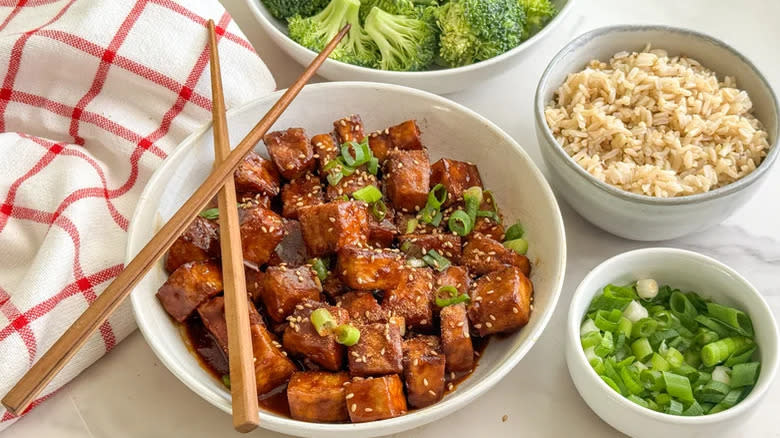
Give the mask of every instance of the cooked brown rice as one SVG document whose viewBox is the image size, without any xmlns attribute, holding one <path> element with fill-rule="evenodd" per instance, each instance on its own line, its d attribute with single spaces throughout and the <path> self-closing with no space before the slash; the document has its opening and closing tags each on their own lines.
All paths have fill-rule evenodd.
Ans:
<svg viewBox="0 0 780 438">
<path fill-rule="evenodd" d="M 752 104 L 747 92 L 737 89 L 735 78 L 725 77 L 721 83 L 714 73 L 692 59 L 684 57 L 669 57 L 664 50 L 647 47 L 642 53 L 619 52 L 606 63 L 594 59 L 582 72 L 571 74 L 555 94 L 553 102 L 545 111 L 546 120 L 554 135 L 565 151 L 581 166 L 598 179 L 627 191 L 657 197 L 673 197 L 705 192 L 738 180 L 753 171 L 766 155 L 770 147 L 767 134 L 760 123 L 750 112 Z"/>
</svg>

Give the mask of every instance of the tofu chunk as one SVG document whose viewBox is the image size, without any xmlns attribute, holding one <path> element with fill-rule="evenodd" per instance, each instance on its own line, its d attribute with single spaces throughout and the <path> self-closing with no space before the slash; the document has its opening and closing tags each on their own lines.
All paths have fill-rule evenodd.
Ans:
<svg viewBox="0 0 780 438">
<path fill-rule="evenodd" d="M 530 262 L 526 256 L 517 253 L 505 247 L 499 242 L 487 236 L 476 233 L 470 237 L 463 250 L 461 261 L 468 268 L 470 273 L 474 275 L 483 275 L 503 268 L 507 266 L 513 266 L 518 267 L 525 276 L 529 276 L 531 268 Z"/>
<path fill-rule="evenodd" d="M 337 325 L 349 323 L 349 312 L 345 309 L 306 299 L 297 304 L 294 312 L 288 318 L 289 324 L 285 329 L 283 337 L 283 345 L 286 351 L 295 356 L 307 358 L 326 370 L 337 371 L 341 369 L 343 365 L 346 348 L 337 342 L 335 334 L 328 334 L 324 336 L 320 336 L 315 329 L 310 318 L 311 314 L 315 309 L 324 308 L 328 310 L 335 320 Z"/>
<path fill-rule="evenodd" d="M 349 376 L 346 372 L 334 373 L 315 371 L 294 372 L 290 379 L 287 390 L 287 396 L 291 418 L 302 421 L 327 423 L 338 422 L 345 422 L 349 420 L 346 397 L 346 385 L 349 380 Z"/>
<path fill-rule="evenodd" d="M 239 209 L 240 227 L 240 232 L 243 255 L 245 260 L 255 264 L 259 267 L 269 261 L 276 247 L 281 241 L 285 235 L 284 223 L 281 217 L 271 210 L 258 206 L 255 207 Z"/>
<path fill-rule="evenodd" d="M 322 280 L 323 291 L 331 300 L 335 299 L 345 293 L 349 291 L 349 288 L 342 282 L 340 278 L 335 272 L 331 272 L 329 276 L 323 281 Z"/>
<path fill-rule="evenodd" d="M 436 284 L 435 288 L 437 291 L 439 287 L 447 285 L 455 287 L 460 294 L 468 294 L 470 286 L 470 279 L 468 270 L 465 267 L 453 265 L 443 271 L 436 274 Z"/>
<path fill-rule="evenodd" d="M 398 233 L 398 229 L 391 219 L 385 218 L 379 221 L 372 215 L 369 215 L 369 233 L 368 244 L 375 248 L 391 248 Z"/>
<path fill-rule="evenodd" d="M 228 341 L 227 326 L 225 314 L 225 302 L 223 296 L 216 296 L 200 305 L 197 310 L 202 322 L 215 339 L 227 357 L 228 353 Z M 263 324 L 262 317 L 257 311 L 251 301 L 248 306 L 250 325 L 255 324 Z"/>
<path fill-rule="evenodd" d="M 377 187 L 379 187 L 379 183 L 376 177 L 363 168 L 358 168 L 355 172 L 348 176 L 344 176 L 336 185 L 328 185 L 326 192 L 327 197 L 329 201 L 340 199 L 344 196 L 351 196 L 354 192 L 370 185 Z"/>
<path fill-rule="evenodd" d="M 519 268 L 511 266 L 490 273 L 476 280 L 471 292 L 471 302 L 468 307 L 468 317 L 472 324 L 479 332 L 480 336 L 485 336 L 496 333 L 504 333 L 516 331 L 526 325 L 530 317 L 533 288 L 531 281 L 525 276 Z"/>
<path fill-rule="evenodd" d="M 445 257 L 453 263 L 458 263 L 461 255 L 461 237 L 453 234 L 446 233 L 425 234 L 427 233 L 419 233 L 417 234 L 405 234 L 399 237 L 399 241 L 402 246 L 406 241 L 423 251 L 420 253 L 422 255 L 431 250 L 435 250 L 441 255 Z"/>
<path fill-rule="evenodd" d="M 403 341 L 404 361 L 404 378 L 409 406 L 421 408 L 437 403 L 443 397 L 445 385 L 445 356 L 441 354 L 441 350 L 439 338 L 435 336 L 420 336 Z"/>
<path fill-rule="evenodd" d="M 219 257 L 220 253 L 219 238 L 219 228 L 216 222 L 198 216 L 178 238 L 174 242 L 169 250 L 165 263 L 165 268 L 170 274 L 183 264 L 195 261 L 204 261 L 214 257 Z"/>
<path fill-rule="evenodd" d="M 384 162 L 389 152 L 393 147 L 390 141 L 388 130 L 387 130 L 370 133 L 368 137 L 369 146 L 373 154 L 378 160 L 380 164 Z"/>
<path fill-rule="evenodd" d="M 474 362 L 474 351 L 472 342 L 469 331 L 469 325 L 465 303 L 454 304 L 441 309 L 440 316 L 441 339 L 442 349 L 446 359 L 446 371 L 451 372 L 461 372 L 471 370 Z"/>
<path fill-rule="evenodd" d="M 415 212 L 423 208 L 426 204 L 430 187 L 430 166 L 427 153 L 423 150 L 402 151 L 393 149 L 388 155 L 384 165 L 385 171 L 385 191 L 394 208 L 403 212 Z"/>
<path fill-rule="evenodd" d="M 279 174 L 272 162 L 251 151 L 244 158 L 237 168 L 234 174 L 234 178 L 237 192 L 242 193 L 257 193 L 272 197 L 279 194 L 280 186 Z"/>
<path fill-rule="evenodd" d="M 247 293 L 252 301 L 257 304 L 261 302 L 262 290 L 262 284 L 264 273 L 262 272 L 245 266 L 244 273 L 245 271 L 245 281 Z"/>
<path fill-rule="evenodd" d="M 403 357 L 402 348 L 402 339 L 399 326 L 392 323 L 372 323 L 357 325 L 360 332 L 360 339 L 355 345 L 348 347 L 348 360 L 350 373 L 354 376 L 377 376 L 403 372 L 402 361 Z"/>
<path fill-rule="evenodd" d="M 398 286 L 386 292 L 381 305 L 393 315 L 402 316 L 405 320 L 408 329 L 430 329 L 433 324 L 433 308 L 434 295 L 433 284 L 434 280 L 432 270 L 428 268 L 408 268 L 403 271 L 401 280 Z"/>
<path fill-rule="evenodd" d="M 388 250 L 361 248 L 350 246 L 339 249 L 336 271 L 344 283 L 350 288 L 361 290 L 373 290 L 377 289 L 384 290 L 394 288 L 401 280 L 403 264 L 403 258 L 399 252 Z"/>
<path fill-rule="evenodd" d="M 254 367 L 255 371 L 257 392 L 259 396 L 267 393 L 288 382 L 291 376 L 298 369 L 295 365 L 284 353 L 278 346 L 278 342 L 276 342 L 263 324 L 257 323 L 252 323 L 250 327 L 253 348 L 253 352 L 255 360 Z"/>
<path fill-rule="evenodd" d="M 295 220 L 290 219 L 284 221 L 285 236 L 276 247 L 269 261 L 269 265 L 277 265 L 284 264 L 290 267 L 296 267 L 307 263 L 310 258 L 304 242 L 301 226 L 299 222 Z"/>
<path fill-rule="evenodd" d="M 336 121 L 333 124 L 337 139 L 338 139 L 340 144 L 352 141 L 358 142 L 358 143 L 362 142 L 365 136 L 362 121 L 359 115 L 353 114 L 349 116 Z"/>
<path fill-rule="evenodd" d="M 319 134 L 312 137 L 311 142 L 314 151 L 318 161 L 318 166 L 321 173 L 325 173 L 324 168 L 329 162 L 337 157 L 340 153 L 338 141 L 331 132 L 326 134 Z"/>
<path fill-rule="evenodd" d="M 194 312 L 199 305 L 223 290 L 222 275 L 218 265 L 210 261 L 187 262 L 175 270 L 157 292 L 157 296 L 166 311 L 178 322 L 182 322 Z"/>
<path fill-rule="evenodd" d="M 373 421 L 392 418 L 406 414 L 408 408 L 401 380 L 397 374 L 375 378 L 363 379 L 354 378 L 346 387 L 347 395 L 347 406 L 351 422 L 356 423 Z"/>
<path fill-rule="evenodd" d="M 462 200 L 464 191 L 469 188 L 474 186 L 483 187 L 477 166 L 466 162 L 442 158 L 431 166 L 431 187 L 441 183 L 447 190 L 448 195 L 444 205 L 448 206 L 458 201 Z"/>
<path fill-rule="evenodd" d="M 319 205 L 324 203 L 323 189 L 319 178 L 310 173 L 304 175 L 291 181 L 287 184 L 283 186 L 281 193 L 282 205 L 282 215 L 286 218 L 297 219 L 301 208 L 306 206 Z"/>
<path fill-rule="evenodd" d="M 296 306 L 307 299 L 320 301 L 321 285 L 319 280 L 311 268 L 307 266 L 302 266 L 294 268 L 289 268 L 285 266 L 272 266 L 267 268 L 263 277 L 262 299 L 269 317 L 276 322 L 284 321 L 295 310 Z"/>
<path fill-rule="evenodd" d="M 408 120 L 397 125 L 388 128 L 388 136 L 393 147 L 402 150 L 417 150 L 424 149 L 420 138 L 420 131 L 415 120 Z"/>
<path fill-rule="evenodd" d="M 317 257 L 333 253 L 346 246 L 362 246 L 366 244 L 368 239 L 368 212 L 366 203 L 355 201 L 335 201 L 324 204 L 302 208 L 299 218 L 302 226 L 304 240 L 311 256 Z"/>
<path fill-rule="evenodd" d="M 387 312 L 381 307 L 372 293 L 363 291 L 352 291 L 344 294 L 339 297 L 336 302 L 337 306 L 342 308 L 348 312 L 351 320 L 362 323 L 387 322 Z"/>
<path fill-rule="evenodd" d="M 489 218 L 483 217 L 478 217 L 475 223 L 473 230 L 474 233 L 479 233 L 489 237 L 499 242 L 503 242 L 505 235 L 505 230 L 503 225 Z"/>
<path fill-rule="evenodd" d="M 302 128 L 291 128 L 284 131 L 277 131 L 269 133 L 264 136 L 264 141 L 271 159 L 276 166 L 280 173 L 285 179 L 290 180 L 300 177 L 313 170 L 316 164 L 312 147 Z"/>
</svg>

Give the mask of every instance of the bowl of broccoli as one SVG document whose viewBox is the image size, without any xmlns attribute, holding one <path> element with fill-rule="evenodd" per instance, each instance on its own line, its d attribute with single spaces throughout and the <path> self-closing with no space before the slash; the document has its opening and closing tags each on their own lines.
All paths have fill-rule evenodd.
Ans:
<svg viewBox="0 0 780 438">
<path fill-rule="evenodd" d="M 308 64 L 336 33 L 346 24 L 352 24 L 349 33 L 320 69 L 319 74 L 331 80 L 367 81 L 391 83 L 418 88 L 438 93 L 448 93 L 466 88 L 469 84 L 487 79 L 511 67 L 517 55 L 545 36 L 564 17 L 574 0 L 247 0 L 248 5 L 272 39 L 295 60 L 304 65 Z"/>
</svg>

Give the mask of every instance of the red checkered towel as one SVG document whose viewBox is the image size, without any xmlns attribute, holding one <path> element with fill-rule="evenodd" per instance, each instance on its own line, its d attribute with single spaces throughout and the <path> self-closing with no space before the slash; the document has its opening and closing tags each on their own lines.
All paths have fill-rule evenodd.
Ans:
<svg viewBox="0 0 780 438">
<path fill-rule="evenodd" d="M 129 218 L 149 177 L 181 140 L 211 118 L 206 19 L 216 20 L 228 108 L 274 90 L 274 79 L 217 0 L 180 1 L 166 0 L 58 0 L 0 0 L 0 250 L 0 396 L 4 395 L 122 269 Z M 126 304 L 110 318 L 36 400 L 38 404 L 112 348 L 136 327 L 129 308 Z M 16 419 L 0 407 L 0 431 Z"/>
</svg>

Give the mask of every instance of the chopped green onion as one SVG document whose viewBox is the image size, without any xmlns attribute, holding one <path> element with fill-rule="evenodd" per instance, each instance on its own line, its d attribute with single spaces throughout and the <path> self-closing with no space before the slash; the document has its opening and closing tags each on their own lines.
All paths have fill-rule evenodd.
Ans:
<svg viewBox="0 0 780 438">
<path fill-rule="evenodd" d="M 730 388 L 738 388 L 746 386 L 751 386 L 755 385 L 759 374 L 760 364 L 759 362 L 748 362 L 750 363 L 736 364 L 732 370 Z"/>
<path fill-rule="evenodd" d="M 330 312 L 325 308 L 314 309 L 310 316 L 310 319 L 315 330 L 320 336 L 324 336 L 328 334 L 329 330 L 335 326 L 336 322 L 334 318 Z"/>
<path fill-rule="evenodd" d="M 321 258 L 314 258 L 309 261 L 312 267 L 320 281 L 324 281 L 328 276 L 329 273 L 327 267 Z"/>
<path fill-rule="evenodd" d="M 496 212 L 492 211 L 482 210 L 478 210 L 475 215 L 475 217 L 485 217 L 500 223 L 500 218 Z"/>
<path fill-rule="evenodd" d="M 366 151 L 355 141 L 345 143 L 341 147 L 341 158 L 347 166 L 356 167 L 365 163 L 371 158 L 366 155 Z"/>
<path fill-rule="evenodd" d="M 598 330 L 597 331 L 588 333 L 581 336 L 581 344 L 584 350 L 590 347 L 594 347 L 602 342 L 602 336 Z"/>
<path fill-rule="evenodd" d="M 519 221 L 509 227 L 505 232 L 505 236 L 504 241 L 510 241 L 519 238 L 523 237 L 525 232 L 522 225 Z"/>
<path fill-rule="evenodd" d="M 711 380 L 702 387 L 695 391 L 695 398 L 701 403 L 719 403 L 726 395 L 730 390 L 729 386 L 721 382 Z"/>
<path fill-rule="evenodd" d="M 456 210 L 450 217 L 448 221 L 448 225 L 449 229 L 457 234 L 462 237 L 464 237 L 470 233 L 473 227 L 473 222 L 467 214 L 461 210 Z"/>
<path fill-rule="evenodd" d="M 340 171 L 341 172 L 332 172 L 328 174 L 326 178 L 327 178 L 328 183 L 333 186 L 337 185 L 342 179 L 344 177 L 344 173 Z"/>
<path fill-rule="evenodd" d="M 705 366 L 709 367 L 717 364 L 723 362 L 736 352 L 740 352 L 751 346 L 752 342 L 750 339 L 743 337 L 729 337 L 707 344 L 702 347 L 702 360 Z"/>
<path fill-rule="evenodd" d="M 730 408 L 734 406 L 739 400 L 742 394 L 742 389 L 734 389 L 727 394 L 720 402 L 711 409 L 708 413 L 711 414 L 717 413 Z"/>
<path fill-rule="evenodd" d="M 647 369 L 649 370 L 643 370 L 640 374 L 640 380 L 647 390 L 651 391 L 662 391 L 665 387 L 665 382 L 661 371 L 653 370 Z"/>
<path fill-rule="evenodd" d="M 726 360 L 725 365 L 729 367 L 732 367 L 738 364 L 745 363 L 751 359 L 756 349 L 755 344 L 753 346 L 741 353 L 734 353 Z"/>
<path fill-rule="evenodd" d="M 591 332 L 598 332 L 599 330 L 595 325 L 592 319 L 588 318 L 582 323 L 580 330 L 580 334 L 582 335 L 586 335 Z"/>
<path fill-rule="evenodd" d="M 207 209 L 200 212 L 199 216 L 200 216 L 206 219 L 212 220 L 216 220 L 219 216 L 219 209 L 217 208 L 210 208 L 212 209 Z"/>
<path fill-rule="evenodd" d="M 594 322 L 598 328 L 606 332 L 613 332 L 617 330 L 617 323 L 612 321 L 608 319 L 608 316 L 601 312 L 605 311 L 599 311 L 597 313 Z"/>
<path fill-rule="evenodd" d="M 492 213 L 489 217 L 490 217 L 495 221 L 500 224 L 501 222 L 500 216 L 498 215 L 499 209 L 498 211 L 498 206 L 493 194 L 491 190 L 485 190 L 484 195 L 488 198 L 487 202 L 493 207 Z"/>
<path fill-rule="evenodd" d="M 617 385 L 615 381 L 608 377 L 602 374 L 600 374 L 601 379 L 609 386 L 614 390 L 620 394 L 622 394 L 621 390 L 620 389 Z"/>
<path fill-rule="evenodd" d="M 697 345 L 701 346 L 717 341 L 720 337 L 716 332 L 703 327 L 699 329 L 699 330 L 694 339 Z"/>
<path fill-rule="evenodd" d="M 639 374 L 633 371 L 630 367 L 626 366 L 622 366 L 620 369 L 620 374 L 624 384 L 628 390 L 631 394 L 638 395 L 642 393 L 644 389 L 639 380 Z"/>
<path fill-rule="evenodd" d="M 416 229 L 418 225 L 418 220 L 415 218 L 410 218 L 406 223 L 406 227 L 405 234 L 413 234 Z"/>
<path fill-rule="evenodd" d="M 436 184 L 430 191 L 428 195 L 427 205 L 432 207 L 435 209 L 439 209 L 447 199 L 448 193 L 446 187 L 442 184 Z"/>
<path fill-rule="evenodd" d="M 356 170 L 357 169 L 347 166 L 343 166 L 341 169 L 341 173 L 345 176 L 349 176 L 353 174 Z"/>
<path fill-rule="evenodd" d="M 671 365 L 661 355 L 657 353 L 653 353 L 651 360 L 651 366 L 653 370 L 660 371 L 667 371 L 671 369 Z"/>
<path fill-rule="evenodd" d="M 676 368 L 680 366 L 684 363 L 684 359 L 682 354 L 676 349 L 671 346 L 663 355 L 665 360 L 667 361 L 672 368 Z"/>
<path fill-rule="evenodd" d="M 357 328 L 350 324 L 342 324 L 335 328 L 334 332 L 336 335 L 336 339 L 337 343 L 347 346 L 347 347 L 355 345 L 360 339 L 360 332 Z"/>
<path fill-rule="evenodd" d="M 333 159 L 327 162 L 323 167 L 322 170 L 326 172 L 343 165 L 339 159 Z"/>
<path fill-rule="evenodd" d="M 372 213 L 377 221 L 382 221 L 386 217 L 387 213 L 387 207 L 383 200 L 380 199 L 372 204 Z"/>
<path fill-rule="evenodd" d="M 632 324 L 630 320 L 623 316 L 618 320 L 617 331 L 623 334 L 626 338 L 630 338 L 632 330 Z"/>
<path fill-rule="evenodd" d="M 729 336 L 730 332 L 728 328 L 723 324 L 716 320 L 705 315 L 700 314 L 695 318 L 696 322 L 718 334 L 719 337 L 725 337 Z"/>
<path fill-rule="evenodd" d="M 368 172 L 372 174 L 373 175 L 377 175 L 378 171 L 379 165 L 378 159 L 376 157 L 372 157 L 366 164 Z"/>
<path fill-rule="evenodd" d="M 441 287 L 437 290 L 435 298 L 435 302 L 437 306 L 442 308 L 451 305 L 457 304 L 463 302 L 470 302 L 470 297 L 466 294 L 460 294 L 458 290 L 454 286 L 446 285 Z"/>
<path fill-rule="evenodd" d="M 352 193 L 352 197 L 355 199 L 367 202 L 368 203 L 373 203 L 378 201 L 382 199 L 382 193 L 376 186 L 372 185 L 368 185 Z"/>
<path fill-rule="evenodd" d="M 439 210 L 430 222 L 430 224 L 434 226 L 434 227 L 438 227 L 440 224 L 443 217 L 443 215 Z"/>
<path fill-rule="evenodd" d="M 751 319 L 743 312 L 734 308 L 725 306 L 709 302 L 711 303 L 707 303 L 707 311 L 709 316 L 723 323 L 733 330 L 742 335 L 753 338 L 754 331 Z"/>
<path fill-rule="evenodd" d="M 432 249 L 426 252 L 428 253 L 422 257 L 423 261 L 424 261 L 430 266 L 436 269 L 441 272 L 450 267 L 451 263 L 448 259 L 440 255 L 437 251 Z"/>
<path fill-rule="evenodd" d="M 692 390 L 689 379 L 677 374 L 669 372 L 663 372 L 663 376 L 667 393 L 671 396 L 684 401 L 693 401 L 694 399 Z"/>
<path fill-rule="evenodd" d="M 650 407 L 649 403 L 640 397 L 634 394 L 630 394 L 627 396 L 627 400 L 628 399 L 636 404 L 649 409 Z"/>
<path fill-rule="evenodd" d="M 705 414 L 704 410 L 702 408 L 697 401 L 693 401 L 682 413 L 681 415 L 686 416 L 700 416 Z"/>
<path fill-rule="evenodd" d="M 673 399 L 671 399 L 669 405 L 666 409 L 665 411 L 667 414 L 674 415 L 682 415 L 683 411 L 683 404 Z"/>
<path fill-rule="evenodd" d="M 636 357 L 639 361 L 643 361 L 654 353 L 648 339 L 643 337 L 638 339 L 631 344 L 632 351 Z"/>
<path fill-rule="evenodd" d="M 229 389 L 231 388 L 231 382 L 229 373 L 221 376 L 221 378 L 223 385 Z"/>
<path fill-rule="evenodd" d="M 421 259 L 412 257 L 413 258 L 408 258 L 406 262 L 406 265 L 413 268 L 420 268 L 425 267 L 427 266 L 426 262 Z"/>
<path fill-rule="evenodd" d="M 594 347 L 594 351 L 597 355 L 601 357 L 605 357 L 610 354 L 614 351 L 614 344 L 613 337 L 611 332 L 605 332 L 602 336 L 601 342 Z"/>
<path fill-rule="evenodd" d="M 640 338 L 638 337 L 648 338 L 655 333 L 658 323 L 654 319 L 648 318 L 643 318 L 633 324 L 632 329 L 631 337 L 634 338 Z"/>
<path fill-rule="evenodd" d="M 503 246 L 514 251 L 519 254 L 523 255 L 527 253 L 528 247 L 528 243 L 525 239 L 519 238 L 503 242 Z"/>
</svg>

